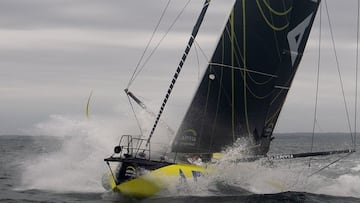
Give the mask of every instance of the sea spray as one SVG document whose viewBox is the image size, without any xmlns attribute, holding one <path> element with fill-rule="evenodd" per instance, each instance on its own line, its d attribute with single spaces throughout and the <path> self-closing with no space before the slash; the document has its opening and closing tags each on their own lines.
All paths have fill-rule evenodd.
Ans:
<svg viewBox="0 0 360 203">
<path fill-rule="evenodd" d="M 130 116 L 108 117 L 100 117 L 93 115 L 89 121 L 83 118 L 58 115 L 51 115 L 47 121 L 37 124 L 31 134 L 51 136 L 61 139 L 61 146 L 56 151 L 52 151 L 48 153 L 43 153 L 36 157 L 23 163 L 22 182 L 22 188 L 27 189 L 32 189 L 49 190 L 59 192 L 97 192 L 104 191 L 101 180 L 103 175 L 108 169 L 103 159 L 110 156 L 113 152 L 114 145 L 118 145 L 121 135 L 126 134 L 132 135 L 139 138 L 141 135 L 139 128 Z M 169 150 L 169 132 L 161 126 L 159 126 L 156 139 L 152 143 L 152 152 L 161 155 Z M 152 118 L 142 110 L 138 115 L 142 133 L 144 134 L 143 138 L 146 138 L 147 133 L 152 123 Z"/>
<path fill-rule="evenodd" d="M 326 194 L 338 196 L 343 196 L 360 197 L 360 175 L 358 174 L 359 175 L 344 174 L 335 179 L 329 180 L 323 186 L 312 192 L 324 194 Z"/>
<path fill-rule="evenodd" d="M 288 160 L 277 160 L 271 161 L 265 158 L 250 162 L 235 162 L 243 157 L 240 152 L 244 151 L 247 145 L 243 144 L 228 148 L 223 154 L 217 165 L 217 180 L 232 186 L 234 188 L 241 188 L 247 191 L 258 194 L 275 193 L 290 191 L 296 191 L 332 195 L 360 197 L 360 183 L 359 164 L 352 168 L 349 164 L 353 162 L 356 155 L 352 156 L 347 162 L 337 163 L 322 171 L 317 171 L 338 158 L 337 156 L 332 156 L 324 158 L 313 158 L 310 165 L 308 158 Z"/>
<path fill-rule="evenodd" d="M 118 143 L 121 134 L 139 134 L 138 127 L 126 119 L 112 118 L 100 118 L 95 116 L 89 121 L 68 116 L 52 115 L 48 121 L 38 124 L 34 132 L 40 135 L 53 136 L 61 140 L 61 145 L 54 151 L 46 150 L 38 156 L 24 162 L 22 176 L 22 189 L 52 190 L 58 192 L 100 192 L 105 191 L 101 185 L 101 177 L 108 169 L 102 159 L 111 155 L 113 147 Z M 308 159 L 286 160 L 269 162 L 266 158 L 251 162 L 236 162 L 242 158 L 241 152 L 247 147 L 240 144 L 224 151 L 220 159 L 210 167 L 215 167 L 215 173 L 205 175 L 196 181 L 192 180 L 187 181 L 189 190 L 181 190 L 182 185 L 177 185 L 159 194 L 164 196 L 183 195 L 238 195 L 252 193 L 262 194 L 267 193 L 276 193 L 286 191 L 299 191 L 322 194 L 360 197 L 359 185 L 360 179 L 359 170 L 360 166 L 356 159 L 357 153 L 349 157 L 349 161 L 336 164 L 325 170 L 309 177 L 313 173 L 336 158 L 316 159 L 312 161 L 311 167 L 308 166 Z M 143 124 L 143 132 L 148 132 L 148 126 L 151 126 L 151 118 L 141 115 L 140 122 L 149 124 Z M 168 142 L 167 133 L 163 132 L 157 139 L 166 143 Z M 338 172 L 339 166 L 351 170 Z M 154 147 L 154 152 L 160 149 Z M 348 165 L 355 162 L 357 165 Z"/>
<path fill-rule="evenodd" d="M 342 174 L 330 179 L 328 177 L 327 182 L 327 184 L 325 184 L 321 187 L 317 188 L 318 189 L 314 191 L 317 193 L 325 194 L 329 194 L 339 196 L 345 196 L 360 197 L 360 165 L 358 161 L 356 159 L 352 161 L 358 163 L 348 171 L 346 173 Z"/>
<path fill-rule="evenodd" d="M 182 196 L 191 195 L 196 196 L 229 195 L 248 195 L 249 193 L 262 194 L 278 193 L 282 192 L 291 191 L 305 192 L 330 195 L 349 196 L 360 197 L 360 177 L 359 172 L 360 164 L 350 169 L 354 172 L 349 175 L 346 171 L 342 171 L 346 174 L 336 174 L 335 171 L 339 173 L 339 168 L 344 167 L 348 169 L 349 165 L 343 166 L 343 164 L 335 164 L 328 169 L 314 174 L 318 170 L 338 157 L 318 158 L 313 159 L 309 167 L 309 159 L 277 160 L 271 161 L 264 157 L 254 161 L 240 161 L 247 157 L 242 154 L 247 150 L 247 142 L 238 142 L 234 147 L 230 147 L 223 151 L 220 158 L 208 166 L 215 169 L 213 173 L 205 174 L 196 181 L 191 180 L 186 183 L 187 189 L 178 190 L 179 187 L 173 187 L 169 190 L 167 190 L 168 194 L 161 194 L 167 196 L 175 196 L 180 194 Z"/>
<path fill-rule="evenodd" d="M 101 179 L 102 175 L 106 170 L 106 166 L 103 161 L 104 157 L 111 155 L 113 146 L 117 143 L 120 136 L 124 129 L 135 129 L 129 125 L 126 121 L 112 118 L 96 118 L 94 115 L 90 121 L 57 115 L 52 115 L 48 121 L 38 124 L 34 131 L 38 134 L 50 136 L 54 136 L 63 140 L 59 150 L 41 154 L 33 159 L 26 161 L 23 165 L 22 184 L 25 189 L 31 189 L 50 190 L 60 192 L 96 192 L 103 191 L 101 184 Z"/>
</svg>

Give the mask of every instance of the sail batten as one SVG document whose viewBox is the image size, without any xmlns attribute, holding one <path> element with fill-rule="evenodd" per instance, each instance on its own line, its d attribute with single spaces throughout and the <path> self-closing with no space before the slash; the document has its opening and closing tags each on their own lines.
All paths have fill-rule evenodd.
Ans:
<svg viewBox="0 0 360 203">
<path fill-rule="evenodd" d="M 240 67 L 232 66 L 224 64 L 214 63 L 210 63 L 208 64 L 214 66 L 212 67 L 216 67 L 219 66 L 217 67 L 230 68 L 237 69 L 243 71 L 250 72 L 248 73 L 253 73 L 266 76 L 274 78 L 276 78 L 279 76 L 271 74 L 264 72 L 257 71 L 255 70 L 249 69 L 249 67 L 245 68 L 246 67 Z"/>
<path fill-rule="evenodd" d="M 312 25 L 320 1 L 308 0 L 297 1 L 293 0 L 270 0 L 266 1 L 256 0 L 237 0 L 234 5 L 225 28 L 198 88 L 174 139 L 172 148 L 173 152 L 196 153 L 209 153 L 218 152 L 240 139 L 245 139 L 251 147 L 252 154 L 263 155 L 268 151 L 273 132 L 276 122 L 302 56 Z"/>
</svg>

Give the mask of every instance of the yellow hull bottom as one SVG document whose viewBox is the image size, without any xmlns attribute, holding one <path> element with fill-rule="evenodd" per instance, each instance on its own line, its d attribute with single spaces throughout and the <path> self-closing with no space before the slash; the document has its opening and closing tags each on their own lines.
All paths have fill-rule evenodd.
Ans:
<svg viewBox="0 0 360 203">
<path fill-rule="evenodd" d="M 110 175 L 110 186 L 113 191 L 119 192 L 124 195 L 129 196 L 143 198 L 152 196 L 169 186 L 173 181 L 178 181 L 182 178 L 190 179 L 194 178 L 196 179 L 199 174 L 205 174 L 208 170 L 204 167 L 188 164 L 173 164 L 171 165 L 165 166 L 155 170 L 149 172 L 134 179 L 124 182 L 120 184 L 116 185 L 114 178 Z"/>
</svg>

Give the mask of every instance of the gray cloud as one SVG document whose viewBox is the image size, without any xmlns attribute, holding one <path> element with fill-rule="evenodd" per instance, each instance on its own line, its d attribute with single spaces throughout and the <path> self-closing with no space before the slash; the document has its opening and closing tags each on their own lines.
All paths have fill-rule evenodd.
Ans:
<svg viewBox="0 0 360 203">
<path fill-rule="evenodd" d="M 57 0 L 53 1 L 41 0 L 1 0 L 0 6 L 0 133 L 22 133 L 21 129 L 28 128 L 40 121 L 46 120 L 49 114 L 84 115 L 84 106 L 90 90 L 94 89 L 94 105 L 92 106 L 94 114 L 117 114 L 115 108 L 128 108 L 123 91 L 142 52 L 167 1 L 154 0 L 150 1 L 136 0 L 127 1 L 105 0 Z M 154 109 L 158 109 L 189 35 L 194 22 L 201 8 L 202 1 L 191 1 L 189 6 L 162 44 L 132 88 L 140 96 Z M 276 130 L 280 132 L 297 131 L 311 131 L 314 101 L 316 72 L 318 22 L 316 22 L 304 57 L 282 113 Z M 353 96 L 356 37 L 356 1 L 341 2 L 334 0 L 327 0 L 343 73 L 349 106 L 353 108 Z M 318 120 L 324 131 L 346 131 L 341 96 L 338 85 L 337 72 L 335 64 L 327 22 L 324 20 L 324 49 L 322 63 L 320 111 L 324 116 L 319 116 Z M 214 0 L 197 40 L 209 58 L 216 44 L 222 23 L 224 23 L 232 1 Z M 198 69 L 194 49 L 189 57 L 182 74 L 186 76 L 180 80 L 169 103 L 167 117 L 175 124 L 170 114 L 174 111 L 179 118 L 190 100 L 191 94 L 185 95 L 182 90 L 194 89 L 196 85 L 190 87 L 190 82 L 196 84 Z M 187 1 L 173 1 L 154 41 L 159 40 Z M 206 58 L 200 55 L 200 67 L 206 67 Z M 335 117 L 335 121 L 331 121 L 330 117 Z M 322 11 L 325 19 L 325 10 Z"/>
</svg>

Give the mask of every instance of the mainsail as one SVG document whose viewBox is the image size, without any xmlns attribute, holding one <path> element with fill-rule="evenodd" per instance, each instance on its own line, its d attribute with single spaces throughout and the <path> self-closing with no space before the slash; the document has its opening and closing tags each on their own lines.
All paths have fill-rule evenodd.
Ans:
<svg viewBox="0 0 360 203">
<path fill-rule="evenodd" d="M 172 152 L 199 153 L 211 153 L 221 151 L 224 147 L 232 144 L 240 138 L 246 139 L 251 147 L 251 154 L 262 155 L 268 152 L 273 130 L 305 48 L 320 0 L 237 0 L 234 6 L 215 51 L 191 103 L 175 137 L 172 148 Z"/>
</svg>

